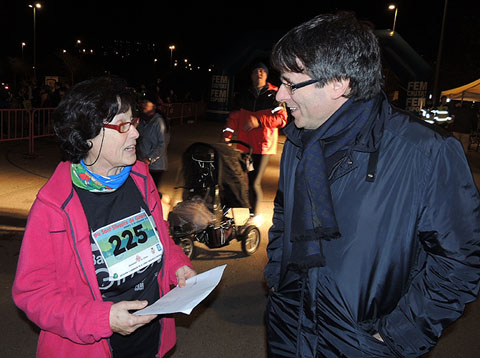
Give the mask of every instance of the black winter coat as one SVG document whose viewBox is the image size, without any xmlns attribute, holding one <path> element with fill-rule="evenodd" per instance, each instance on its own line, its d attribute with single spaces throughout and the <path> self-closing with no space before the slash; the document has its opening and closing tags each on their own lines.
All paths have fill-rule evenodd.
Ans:
<svg viewBox="0 0 480 358">
<path fill-rule="evenodd" d="M 301 143 L 298 139 L 299 131 L 292 123 L 284 129 L 288 139 L 283 149 L 278 193 L 275 202 L 273 224 L 269 232 L 268 261 L 265 271 L 266 280 L 271 289 L 267 310 L 267 336 L 271 357 L 417 357 L 429 351 L 436 343 L 444 328 L 460 317 L 467 303 L 475 300 L 479 290 L 480 272 L 480 198 L 462 148 L 457 140 L 407 113 L 395 109 L 384 99 L 371 132 L 361 133 L 359 140 L 372 146 L 373 153 L 355 151 L 355 145 L 330 162 L 330 184 L 336 217 L 342 237 L 322 243 L 327 266 L 310 269 L 305 275 L 287 269 L 291 242 L 294 179 Z M 372 337 L 379 331 L 384 343 Z"/>
</svg>

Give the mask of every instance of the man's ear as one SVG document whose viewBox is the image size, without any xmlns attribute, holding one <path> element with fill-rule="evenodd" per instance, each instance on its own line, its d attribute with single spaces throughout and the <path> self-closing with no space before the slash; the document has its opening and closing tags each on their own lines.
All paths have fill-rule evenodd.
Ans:
<svg viewBox="0 0 480 358">
<path fill-rule="evenodd" d="M 350 80 L 348 79 L 342 79 L 338 80 L 332 80 L 330 84 L 331 92 L 331 98 L 333 99 L 337 99 L 341 97 L 343 97 L 350 92 Z"/>
</svg>

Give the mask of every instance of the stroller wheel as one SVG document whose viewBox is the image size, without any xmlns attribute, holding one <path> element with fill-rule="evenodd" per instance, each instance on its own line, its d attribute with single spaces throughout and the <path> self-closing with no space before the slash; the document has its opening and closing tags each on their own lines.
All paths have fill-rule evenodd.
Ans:
<svg viewBox="0 0 480 358">
<path fill-rule="evenodd" d="M 179 245 L 182 249 L 186 256 L 190 259 L 192 259 L 195 255 L 195 247 L 193 239 L 189 236 L 185 237 L 183 237 L 176 240 L 177 245 Z"/>
<path fill-rule="evenodd" d="M 260 244 L 261 238 L 259 229 L 255 226 L 251 225 L 252 226 L 248 226 L 242 234 L 242 238 L 241 245 L 243 253 L 248 256 L 253 255 L 257 250 Z"/>
</svg>

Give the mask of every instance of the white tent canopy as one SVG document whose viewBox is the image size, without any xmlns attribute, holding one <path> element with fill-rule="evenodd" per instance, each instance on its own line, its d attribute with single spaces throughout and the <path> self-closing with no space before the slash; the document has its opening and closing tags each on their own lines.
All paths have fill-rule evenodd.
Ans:
<svg viewBox="0 0 480 358">
<path fill-rule="evenodd" d="M 445 96 L 453 100 L 474 101 L 480 101 L 480 79 L 463 86 L 448 90 L 442 91 L 440 96 Z"/>
</svg>

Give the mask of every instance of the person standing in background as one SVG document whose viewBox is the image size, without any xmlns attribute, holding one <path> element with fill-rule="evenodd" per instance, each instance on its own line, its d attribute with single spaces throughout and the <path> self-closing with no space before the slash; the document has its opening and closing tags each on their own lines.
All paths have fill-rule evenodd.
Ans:
<svg viewBox="0 0 480 358">
<path fill-rule="evenodd" d="M 160 187 L 162 175 L 168 168 L 168 164 L 167 149 L 170 139 L 169 127 L 166 121 L 160 113 L 156 112 L 155 105 L 151 100 L 144 100 L 140 102 L 140 122 L 137 128 L 140 135 L 137 143 L 138 155 L 139 160 L 143 161 L 148 165 L 150 173 L 158 189 Z"/>
<path fill-rule="evenodd" d="M 252 67 L 250 76 L 252 84 L 247 91 L 241 92 L 234 100 L 234 110 L 230 113 L 223 131 L 224 140 L 228 142 L 235 134 L 237 139 L 246 143 L 252 147 L 252 154 L 253 170 L 248 172 L 249 186 L 249 197 L 251 209 L 251 214 L 257 216 L 259 204 L 263 197 L 263 191 L 261 185 L 261 181 L 268 163 L 270 156 L 277 153 L 278 137 L 278 129 L 284 127 L 287 122 L 287 110 L 275 100 L 275 96 L 278 88 L 267 81 L 269 71 L 267 66 L 260 61 Z M 239 144 L 239 149 L 248 153 L 248 149 Z"/>
</svg>

